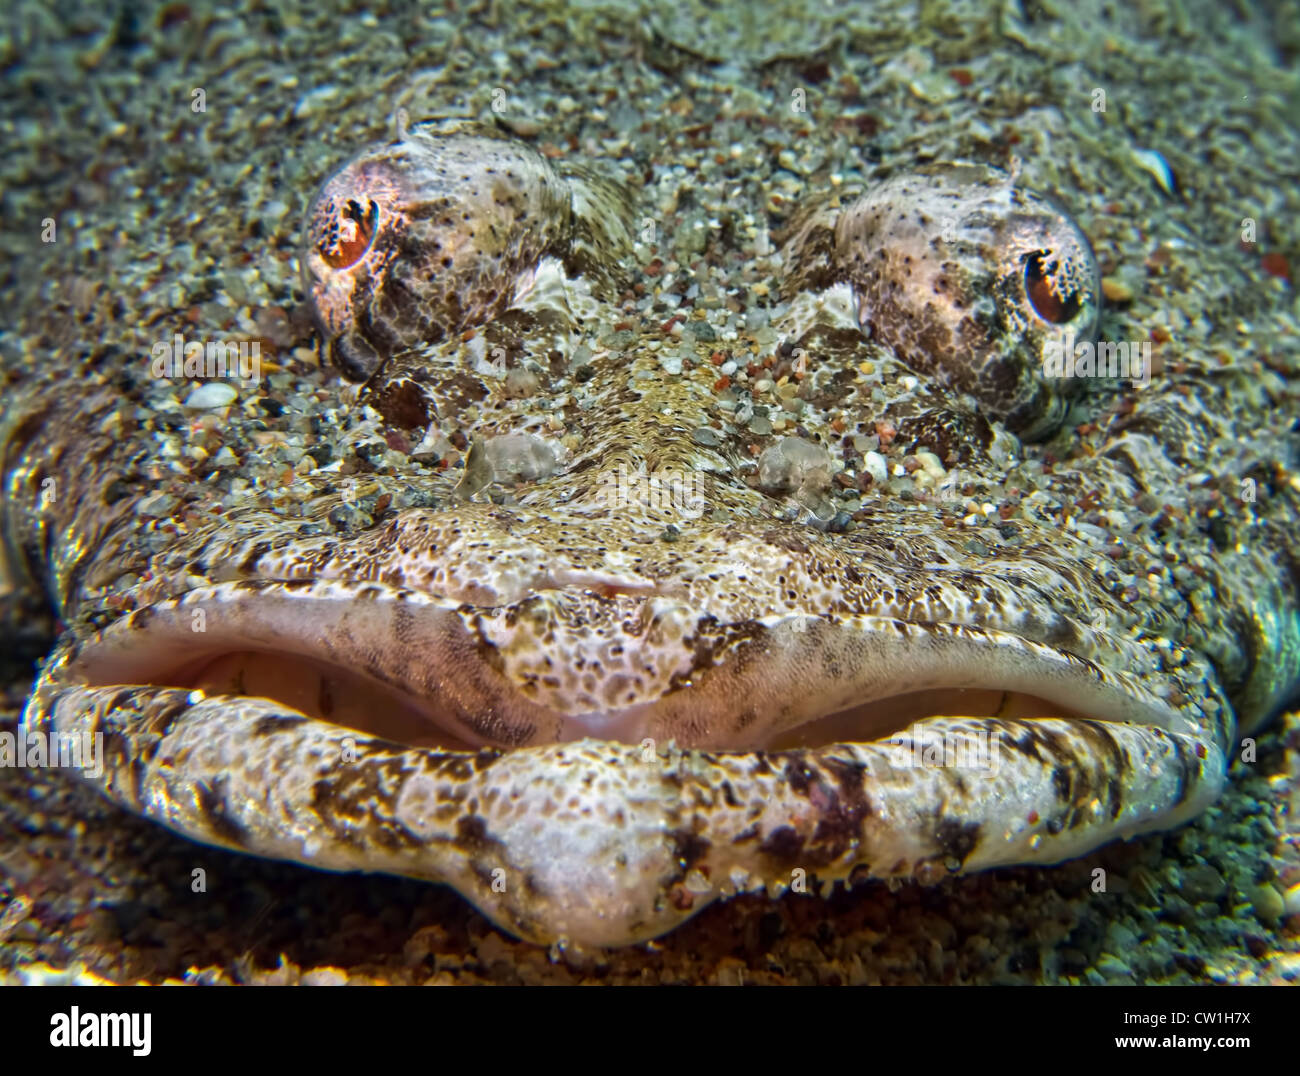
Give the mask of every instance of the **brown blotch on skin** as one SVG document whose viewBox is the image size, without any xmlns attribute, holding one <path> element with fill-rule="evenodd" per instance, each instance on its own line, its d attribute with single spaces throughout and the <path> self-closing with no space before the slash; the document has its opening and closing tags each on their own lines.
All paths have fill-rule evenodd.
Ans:
<svg viewBox="0 0 1300 1076">
<path fill-rule="evenodd" d="M 257 563 L 272 547 L 270 542 L 264 541 L 255 544 L 243 561 L 239 564 L 239 572 L 244 573 L 249 573 L 253 571 Z"/>
<path fill-rule="evenodd" d="M 792 864 L 799 858 L 805 847 L 805 839 L 792 826 L 781 826 L 770 832 L 760 845 L 760 852 L 784 864 Z"/>
<path fill-rule="evenodd" d="M 784 773 L 785 779 L 792 791 L 801 796 L 808 797 L 810 789 L 817 775 L 813 769 L 807 764 L 804 754 L 801 752 L 788 757 Z"/>
<path fill-rule="evenodd" d="M 177 699 L 173 698 L 154 709 L 148 714 L 147 729 L 161 737 L 165 737 L 171 733 L 177 719 L 185 714 L 191 709 L 191 705 L 187 699 Z M 130 695 L 130 691 L 123 693 Z"/>
<path fill-rule="evenodd" d="M 981 838 L 982 826 L 976 822 L 963 822 L 957 819 L 946 818 L 939 821 L 936 833 L 936 840 L 946 860 L 951 859 L 963 864 L 977 846 Z"/>
<path fill-rule="evenodd" d="M 457 819 L 455 843 L 469 855 L 477 855 L 489 850 L 495 851 L 501 847 L 500 842 L 489 833 L 485 821 L 480 817 L 473 814 Z"/>
<path fill-rule="evenodd" d="M 194 784 L 199 810 L 212 833 L 227 842 L 242 847 L 246 839 L 245 830 L 226 812 L 225 805 L 226 798 L 225 793 L 226 778 L 220 776 L 212 778 L 211 783 L 199 782 Z"/>
<path fill-rule="evenodd" d="M 299 726 L 306 723 L 306 718 L 289 714 L 266 715 L 257 719 L 252 728 L 252 736 L 258 738 L 276 734 L 282 731 Z"/>
<path fill-rule="evenodd" d="M 672 848 L 672 854 L 674 861 L 678 866 L 683 877 L 697 862 L 706 857 L 711 846 L 709 841 L 691 830 L 678 830 L 667 835 Z"/>
<path fill-rule="evenodd" d="M 401 429 L 413 429 L 425 427 L 437 416 L 437 410 L 427 396 L 423 388 L 415 382 L 404 379 L 385 380 L 375 391 L 368 393 L 367 400 L 390 424 Z"/>
</svg>

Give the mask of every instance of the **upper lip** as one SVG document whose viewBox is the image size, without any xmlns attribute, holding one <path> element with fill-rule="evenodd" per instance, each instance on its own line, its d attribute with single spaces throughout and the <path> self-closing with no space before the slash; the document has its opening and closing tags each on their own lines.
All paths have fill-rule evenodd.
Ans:
<svg viewBox="0 0 1300 1076">
<path fill-rule="evenodd" d="M 654 595 L 601 595 L 585 577 L 560 574 L 547 581 L 557 586 L 502 607 L 474 607 L 383 583 L 343 581 L 245 581 L 202 587 L 139 609 L 82 643 L 70 662 L 70 677 L 92 685 L 129 684 L 186 687 L 205 665 L 224 654 L 255 652 L 283 655 L 374 686 L 376 716 L 366 731 L 449 748 L 532 745 L 591 736 L 635 743 L 647 736 L 720 751 L 771 747 L 830 715 L 856 709 L 857 718 L 827 728 L 832 736 L 863 729 L 854 739 L 877 739 L 925 715 L 924 708 L 887 702 L 924 691 L 945 716 L 985 717 L 986 713 L 961 713 L 962 702 L 980 688 L 1044 700 L 1060 715 L 1124 721 L 1192 733 L 1195 723 L 1148 691 L 1136 677 L 1103 669 L 1064 650 L 1000 631 L 949 624 L 921 624 L 880 617 L 804 618 L 777 616 L 732 626 L 710 622 L 714 635 L 692 667 L 670 650 L 660 660 L 679 660 L 677 667 L 648 670 L 652 683 L 627 705 L 599 705 L 600 694 L 564 688 L 580 679 L 580 669 L 556 669 L 559 686 L 523 688 L 492 639 L 492 627 L 521 614 L 530 602 L 575 594 L 585 602 L 647 605 Z M 410 740 L 410 729 L 428 721 L 428 738 Z M 394 723 L 393 710 L 409 709 L 408 720 Z M 899 716 L 891 729 L 891 705 Z"/>
</svg>

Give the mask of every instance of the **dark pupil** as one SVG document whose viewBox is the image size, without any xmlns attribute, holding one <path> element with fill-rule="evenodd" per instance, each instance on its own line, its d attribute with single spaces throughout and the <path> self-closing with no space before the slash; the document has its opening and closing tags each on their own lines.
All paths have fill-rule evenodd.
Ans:
<svg viewBox="0 0 1300 1076">
<path fill-rule="evenodd" d="M 356 200 L 350 200 L 344 211 L 345 216 L 360 226 L 363 232 L 369 231 L 371 222 L 366 217 L 373 217 L 376 208 L 372 202 L 369 207 L 370 213 L 366 213 Z"/>
<path fill-rule="evenodd" d="M 1081 305 L 1077 293 L 1073 292 L 1063 296 L 1052 283 L 1059 264 L 1054 260 L 1049 261 L 1053 252 L 1041 249 L 1025 256 L 1025 290 L 1031 304 L 1040 317 L 1049 323 L 1058 324 L 1068 322 L 1078 314 Z"/>
<path fill-rule="evenodd" d="M 355 234 L 347 240 L 338 235 L 338 229 L 331 229 L 331 233 L 320 245 L 322 257 L 334 268 L 347 268 L 359 261 L 366 252 L 375 234 L 378 218 L 378 206 L 371 200 L 364 209 L 354 198 L 341 209 L 340 216 L 356 224 Z"/>
</svg>

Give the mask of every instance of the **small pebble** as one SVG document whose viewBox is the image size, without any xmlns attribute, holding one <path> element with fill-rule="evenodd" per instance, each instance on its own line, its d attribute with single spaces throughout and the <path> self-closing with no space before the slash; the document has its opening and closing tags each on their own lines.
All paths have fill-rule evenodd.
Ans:
<svg viewBox="0 0 1300 1076">
<path fill-rule="evenodd" d="M 225 407 L 234 402 L 238 394 L 234 386 L 226 382 L 214 382 L 198 385 L 189 393 L 184 402 L 185 407 L 196 410 L 215 409 Z"/>
<path fill-rule="evenodd" d="M 1182 892 L 1190 900 L 1197 902 L 1211 902 L 1219 900 L 1226 890 L 1226 883 L 1221 873 L 1210 864 L 1196 864 L 1183 871 Z"/>
<path fill-rule="evenodd" d="M 870 474 L 874 482 L 878 485 L 885 483 L 888 477 L 886 461 L 884 457 L 875 451 L 867 451 L 863 457 L 863 470 Z"/>
<path fill-rule="evenodd" d="M 1258 919 L 1267 924 L 1276 923 L 1283 915 L 1286 905 L 1283 897 L 1272 884 L 1264 883 L 1247 889 L 1246 896 L 1250 901 Z M 1291 890 L 1300 898 L 1300 885 Z M 1300 910 L 1300 900 L 1297 900 L 1297 909 Z"/>
<path fill-rule="evenodd" d="M 1105 276 L 1102 280 L 1102 290 L 1107 301 L 1118 303 L 1128 303 L 1134 298 L 1133 290 L 1117 278 Z"/>
</svg>

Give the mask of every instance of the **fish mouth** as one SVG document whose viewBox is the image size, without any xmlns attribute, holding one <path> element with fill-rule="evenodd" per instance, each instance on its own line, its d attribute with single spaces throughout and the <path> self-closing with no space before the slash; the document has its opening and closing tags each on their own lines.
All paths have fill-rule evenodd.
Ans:
<svg viewBox="0 0 1300 1076">
<path fill-rule="evenodd" d="M 1203 810 L 1221 791 L 1227 768 L 1220 735 L 1148 692 L 1135 678 L 1009 633 L 875 618 L 775 618 L 742 630 L 663 694 L 629 707 L 562 712 L 509 680 L 511 664 L 481 625 L 486 610 L 379 583 L 224 582 L 128 613 L 47 665 L 24 719 L 26 726 L 104 736 L 101 788 L 112 798 L 196 840 L 329 870 L 393 873 L 450 884 L 503 929 L 537 943 L 599 948 L 632 944 L 663 934 L 720 897 L 869 878 L 939 879 L 1001 865 L 1061 862 L 1114 839 L 1181 824 Z M 598 600 L 636 604 L 655 599 L 624 594 Z"/>
<path fill-rule="evenodd" d="M 131 613 L 82 646 L 68 668 L 70 678 L 87 686 L 140 685 L 190 690 L 197 697 L 264 698 L 295 714 L 409 747 L 444 751 L 509 750 L 590 738 L 627 744 L 671 740 L 682 747 L 715 751 L 780 751 L 882 741 L 931 718 L 1124 722 L 1192 735 L 1200 731 L 1194 721 L 1147 690 L 1135 676 L 1106 670 L 1065 650 L 997 630 L 869 616 L 836 619 L 783 615 L 723 627 L 704 613 L 693 618 L 709 628 L 709 644 L 702 647 L 703 627 L 678 641 L 679 660 L 662 659 L 670 668 L 643 667 L 641 681 L 631 674 L 639 661 L 653 662 L 629 637 L 601 645 L 634 651 L 620 667 L 595 669 L 590 655 L 568 656 L 587 673 L 547 661 L 554 674 L 545 685 L 484 628 L 485 615 L 497 623 L 532 615 L 538 595 L 503 609 L 480 609 L 377 583 L 241 582 L 204 587 Z M 647 615 L 645 596 L 622 601 L 624 618 Z M 619 604 L 617 599 L 579 589 L 585 603 Z"/>
</svg>

